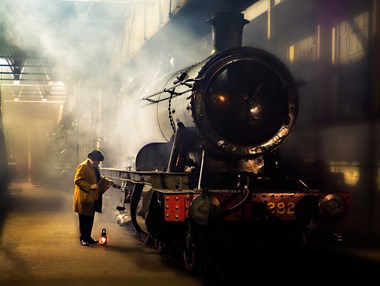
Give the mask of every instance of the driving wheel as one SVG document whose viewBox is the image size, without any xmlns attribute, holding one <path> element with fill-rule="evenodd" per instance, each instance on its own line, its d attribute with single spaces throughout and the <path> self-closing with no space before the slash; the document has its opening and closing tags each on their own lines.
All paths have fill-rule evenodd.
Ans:
<svg viewBox="0 0 380 286">
<path fill-rule="evenodd" d="M 186 233 L 185 238 L 185 243 L 183 253 L 184 262 L 186 270 L 193 273 L 197 272 L 199 269 L 199 252 L 197 248 L 197 245 L 196 240 L 193 234 L 192 233 L 190 228 L 189 228 Z"/>
</svg>

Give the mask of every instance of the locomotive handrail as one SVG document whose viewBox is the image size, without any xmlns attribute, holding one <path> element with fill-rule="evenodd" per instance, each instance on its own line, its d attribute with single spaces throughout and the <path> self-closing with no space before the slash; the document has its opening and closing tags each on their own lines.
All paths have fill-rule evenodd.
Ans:
<svg viewBox="0 0 380 286">
<path fill-rule="evenodd" d="M 174 91 L 174 88 L 171 92 L 169 89 L 164 89 L 164 90 L 158 93 L 152 95 L 146 98 L 143 98 L 143 100 L 145 100 L 151 103 L 156 103 L 167 100 L 171 98 L 173 98 L 182 95 L 192 90 L 190 89 L 179 93 Z M 158 100 L 154 100 L 150 99 L 150 97 L 166 92 L 170 93 L 170 96 Z"/>
<path fill-rule="evenodd" d="M 163 90 L 152 94 L 148 96 L 142 98 L 142 100 L 145 100 L 152 103 L 157 103 L 162 101 L 167 100 L 171 97 L 176 97 L 182 95 L 191 91 L 192 87 L 193 87 L 192 83 L 193 83 L 202 79 L 203 78 L 197 78 L 199 79 L 191 78 L 193 79 L 189 79 L 182 81 L 181 81 L 168 88 L 164 88 Z M 153 97 L 161 94 L 167 92 L 171 94 L 171 96 L 161 99 L 157 100 L 150 99 Z M 190 89 L 183 92 L 176 92 L 174 91 L 176 87 L 180 86 L 183 85 L 184 85 L 188 87 Z"/>
</svg>

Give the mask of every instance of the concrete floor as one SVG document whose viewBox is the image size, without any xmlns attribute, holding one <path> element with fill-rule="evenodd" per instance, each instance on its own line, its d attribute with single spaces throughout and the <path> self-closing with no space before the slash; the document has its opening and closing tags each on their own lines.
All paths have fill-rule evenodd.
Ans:
<svg viewBox="0 0 380 286">
<path fill-rule="evenodd" d="M 9 189 L 8 200 L 0 200 L 0 285 L 57 286 L 65 285 L 76 286 L 121 285 L 125 286 L 142 285 L 166 286 L 177 285 L 185 286 L 202 285 L 241 285 L 238 283 L 250 281 L 247 285 L 262 286 L 286 284 L 299 285 L 346 285 L 357 279 L 362 279 L 364 284 L 371 279 L 377 279 L 377 273 L 380 268 L 380 251 L 362 246 L 348 248 L 338 256 L 320 252 L 313 256 L 296 256 L 292 253 L 276 257 L 265 254 L 265 259 L 254 257 L 241 265 L 242 254 L 237 253 L 234 257 L 226 257 L 229 278 L 224 280 L 189 275 L 179 263 L 158 253 L 155 249 L 148 247 L 131 235 L 127 228 L 121 227 L 116 223 L 114 209 L 115 203 L 104 199 L 104 213 L 96 215 L 93 235 L 94 239 L 99 237 L 103 228 L 107 229 L 109 243 L 105 246 L 93 245 L 86 247 L 80 245 L 79 240 L 77 214 L 72 211 L 72 192 L 38 186 L 27 183 L 13 183 Z"/>
<path fill-rule="evenodd" d="M 89 285 L 93 286 L 100 285 L 180 285 L 189 286 L 202 285 L 201 281 L 185 272 L 180 265 L 160 255 L 153 249 L 145 246 L 140 242 L 132 237 L 112 219 L 112 209 L 102 214 L 97 214 L 95 218 L 93 237 L 99 238 L 102 228 L 106 228 L 109 240 L 106 246 L 93 245 L 86 247 L 79 245 L 78 223 L 77 216 L 72 210 L 72 194 L 58 190 L 35 186 L 28 183 L 17 183 L 10 185 L 9 194 L 9 199 L 6 205 L 8 209 L 2 228 L 0 244 L 0 285 L 17 285 L 50 286 L 67 285 L 74 286 Z"/>
</svg>

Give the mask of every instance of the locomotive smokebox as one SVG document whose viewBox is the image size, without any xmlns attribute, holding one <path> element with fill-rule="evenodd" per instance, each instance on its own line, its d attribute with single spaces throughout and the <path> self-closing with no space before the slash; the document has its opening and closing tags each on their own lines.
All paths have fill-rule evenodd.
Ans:
<svg viewBox="0 0 380 286">
<path fill-rule="evenodd" d="M 242 47 L 242 34 L 244 25 L 248 23 L 249 21 L 245 19 L 243 14 L 234 12 L 219 12 L 214 14 L 207 22 L 212 25 L 212 31 L 213 49 L 211 53 L 214 54 L 228 49 Z"/>
<path fill-rule="evenodd" d="M 242 13 L 220 12 L 213 15 L 208 21 L 212 26 L 213 52 L 204 60 L 175 72 L 166 74 L 151 82 L 135 94 L 136 98 L 128 97 L 125 112 L 134 116 L 129 122 L 142 122 L 141 126 L 134 124 L 128 127 L 128 157 L 135 158 L 137 171 L 164 170 L 172 172 L 185 169 L 188 159 L 192 159 L 197 166 L 201 166 L 201 162 L 218 167 L 210 167 L 211 170 L 224 169 L 241 170 L 241 162 L 256 159 L 275 150 L 287 138 L 295 124 L 298 112 L 298 92 L 296 84 L 286 65 L 273 55 L 260 49 L 242 46 L 242 30 L 247 21 Z M 153 127 L 146 131 L 146 126 Z M 158 159 L 152 163 L 153 157 Z"/>
</svg>

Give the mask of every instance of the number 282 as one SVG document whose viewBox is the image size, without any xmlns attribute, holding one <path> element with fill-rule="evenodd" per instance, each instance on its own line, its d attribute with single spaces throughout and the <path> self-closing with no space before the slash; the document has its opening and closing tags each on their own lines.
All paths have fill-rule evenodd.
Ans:
<svg viewBox="0 0 380 286">
<path fill-rule="evenodd" d="M 293 215 L 295 212 L 295 203 L 293 202 L 286 202 L 288 203 L 282 202 L 268 202 L 267 205 L 267 209 L 271 212 L 276 215 L 285 215 L 283 214 Z"/>
</svg>

